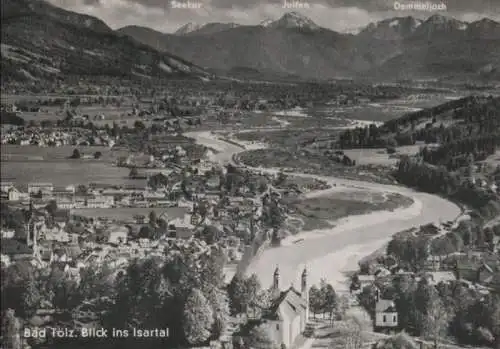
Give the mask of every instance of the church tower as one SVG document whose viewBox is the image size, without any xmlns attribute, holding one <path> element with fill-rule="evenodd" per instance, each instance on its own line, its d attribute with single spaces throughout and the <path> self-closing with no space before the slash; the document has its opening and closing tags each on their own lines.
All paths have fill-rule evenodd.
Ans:
<svg viewBox="0 0 500 349">
<path fill-rule="evenodd" d="M 280 275 L 278 266 L 277 266 L 274 272 L 273 279 L 273 290 L 278 290 L 279 292 L 279 283 Z"/>
<path fill-rule="evenodd" d="M 26 243 L 29 248 L 37 238 L 34 236 L 35 232 L 33 218 L 34 220 L 34 208 L 32 200 L 30 198 L 29 205 L 29 209 L 28 213 L 27 222 L 25 223 L 26 239 Z M 33 237 L 33 241 L 31 240 Z"/>
<path fill-rule="evenodd" d="M 278 266 L 277 266 L 274 272 L 273 277 L 273 281 L 271 289 L 271 296 L 273 300 L 274 300 L 278 299 L 281 293 L 280 287 L 279 284 L 280 274 Z"/>
<path fill-rule="evenodd" d="M 309 317 L 309 292 L 307 282 L 307 270 L 308 269 L 304 268 L 301 278 L 301 295 L 304 300 L 305 300 L 306 304 L 306 322 Z"/>
</svg>

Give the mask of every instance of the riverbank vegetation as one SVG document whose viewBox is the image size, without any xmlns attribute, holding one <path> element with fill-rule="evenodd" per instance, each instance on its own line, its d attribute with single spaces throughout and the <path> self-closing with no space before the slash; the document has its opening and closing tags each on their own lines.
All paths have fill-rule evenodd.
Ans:
<svg viewBox="0 0 500 349">
<path fill-rule="evenodd" d="M 413 202 L 413 200 L 400 194 L 389 194 L 383 195 L 375 193 L 369 193 L 364 197 L 357 197 L 355 192 L 351 194 L 347 193 L 333 193 L 327 196 L 312 198 L 291 199 L 288 205 L 289 209 L 294 215 L 304 222 L 301 231 L 308 231 L 333 227 L 336 221 L 342 218 L 370 213 L 380 211 L 392 210 L 409 207 Z"/>
</svg>

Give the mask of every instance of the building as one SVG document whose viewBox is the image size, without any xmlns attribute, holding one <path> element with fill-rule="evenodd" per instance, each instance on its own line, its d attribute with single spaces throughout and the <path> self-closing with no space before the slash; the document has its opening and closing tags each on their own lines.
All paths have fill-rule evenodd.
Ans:
<svg viewBox="0 0 500 349">
<path fill-rule="evenodd" d="M 8 191 L 8 200 L 11 201 L 19 201 L 22 193 L 17 189 L 15 187 L 11 187 Z"/>
<path fill-rule="evenodd" d="M 207 180 L 206 185 L 208 190 L 218 190 L 220 187 L 221 183 L 220 176 L 218 175 L 213 175 Z"/>
<path fill-rule="evenodd" d="M 90 195 L 87 199 L 87 207 L 90 208 L 111 208 L 114 204 L 114 199 L 112 196 L 96 195 Z"/>
<path fill-rule="evenodd" d="M 28 186 L 28 193 L 32 194 L 36 194 L 40 192 L 43 194 L 50 194 L 53 192 L 54 188 L 52 183 L 29 183 Z"/>
<path fill-rule="evenodd" d="M 191 214 L 185 214 L 183 218 L 177 218 L 173 220 L 168 223 L 168 233 L 169 237 L 187 239 L 192 237 L 195 231 L 195 226 L 191 222 Z"/>
<path fill-rule="evenodd" d="M 14 187 L 14 183 L 12 182 L 0 182 L 0 192 L 5 193 L 7 193 L 8 192 L 10 188 Z"/>
<path fill-rule="evenodd" d="M 14 238 L 15 234 L 15 230 L 1 230 L 1 238 L 4 239 L 10 239 Z"/>
<path fill-rule="evenodd" d="M 500 275 L 500 270 L 497 271 L 495 267 L 493 267 L 486 263 L 482 263 L 480 267 L 477 270 L 477 282 L 484 285 L 488 285 L 492 284 L 496 276 L 496 274 Z"/>
<path fill-rule="evenodd" d="M 109 236 L 108 239 L 108 243 L 111 244 L 115 245 L 119 245 L 127 243 L 128 238 L 129 230 L 127 227 L 123 226 L 113 226 L 108 229 Z"/>
<path fill-rule="evenodd" d="M 436 285 L 442 282 L 444 283 L 448 283 L 456 280 L 456 276 L 454 272 L 450 271 L 435 271 L 437 272 L 432 272 L 427 274 L 427 279 L 430 285 Z"/>
<path fill-rule="evenodd" d="M 191 217 L 190 221 L 191 225 L 196 226 L 201 222 L 201 216 L 197 214 L 192 214 Z"/>
<path fill-rule="evenodd" d="M 65 209 L 72 209 L 76 208 L 76 206 L 75 197 L 71 195 L 61 196 L 63 195 L 59 196 L 58 197 L 56 200 L 58 208 Z"/>
<path fill-rule="evenodd" d="M 285 291 L 281 292 L 279 286 L 279 270 L 277 267 L 274 273 L 272 291 L 274 294 L 275 299 L 271 307 L 264 314 L 263 319 L 268 327 L 270 334 L 275 341 L 289 349 L 299 336 L 299 335 L 305 331 L 309 313 L 308 287 L 307 282 L 307 272 L 305 268 L 301 277 L 301 291 L 299 292 L 292 286 Z"/>
<path fill-rule="evenodd" d="M 361 291 L 364 287 L 368 286 L 373 285 L 375 281 L 375 276 L 373 275 L 358 275 L 358 278 Z"/>
<path fill-rule="evenodd" d="M 375 330 L 382 330 L 393 329 L 398 326 L 398 315 L 394 301 L 380 298 L 380 290 L 376 289 L 376 297 L 375 320 Z"/>
</svg>

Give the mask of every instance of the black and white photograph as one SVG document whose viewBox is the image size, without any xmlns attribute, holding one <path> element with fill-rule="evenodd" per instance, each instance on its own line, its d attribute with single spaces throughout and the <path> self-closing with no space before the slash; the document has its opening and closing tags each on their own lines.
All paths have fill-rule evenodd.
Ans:
<svg viewBox="0 0 500 349">
<path fill-rule="evenodd" d="M 0 349 L 500 349 L 500 0 L 1 0 L 0 218 L 1 306 Z"/>
</svg>

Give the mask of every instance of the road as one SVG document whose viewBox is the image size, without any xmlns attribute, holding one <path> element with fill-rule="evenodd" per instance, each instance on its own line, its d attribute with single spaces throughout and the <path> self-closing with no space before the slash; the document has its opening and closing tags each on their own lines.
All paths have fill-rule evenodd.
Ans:
<svg viewBox="0 0 500 349">
<path fill-rule="evenodd" d="M 298 287 L 301 270 L 307 265 L 310 284 L 318 284 L 321 278 L 325 278 L 338 290 L 346 290 L 345 279 L 343 272 L 356 269 L 358 261 L 364 256 L 379 248 L 390 239 L 392 235 L 400 231 L 425 224 L 453 220 L 461 213 L 460 208 L 453 203 L 438 196 L 418 192 L 404 187 L 380 184 L 300 173 L 287 173 L 291 175 L 320 179 L 344 188 L 349 187 L 366 190 L 397 193 L 413 198 L 414 203 L 410 208 L 379 212 L 373 214 L 351 217 L 335 227 L 327 231 L 321 231 L 316 234 L 301 234 L 305 239 L 299 243 L 268 249 L 252 262 L 248 269 L 248 273 L 255 273 L 259 278 L 264 288 L 271 285 L 273 271 L 277 265 L 280 269 L 280 285 L 283 289 L 287 288 L 292 284 Z M 220 152 L 213 156 L 213 160 L 227 163 L 232 161 L 233 156 L 243 151 L 242 147 L 228 143 L 209 132 L 192 132 L 185 135 L 195 139 L 198 143 L 214 149 Z M 279 169 L 252 168 L 259 171 L 276 173 Z M 327 189 L 324 194 L 328 193 Z"/>
</svg>

